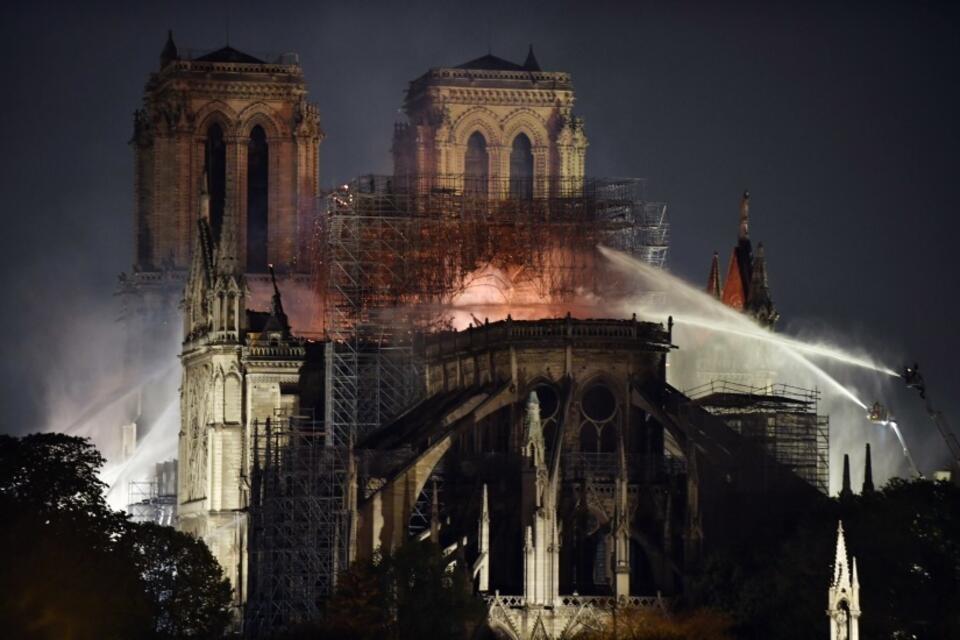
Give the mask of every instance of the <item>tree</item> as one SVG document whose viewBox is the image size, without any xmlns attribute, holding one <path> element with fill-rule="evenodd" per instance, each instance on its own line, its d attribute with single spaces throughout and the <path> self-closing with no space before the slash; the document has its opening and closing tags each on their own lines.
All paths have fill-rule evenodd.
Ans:
<svg viewBox="0 0 960 640">
<path fill-rule="evenodd" d="M 171 528 L 153 523 L 129 523 L 120 542 L 133 561 L 150 605 L 152 630 L 156 638 L 221 638 L 231 622 L 231 589 L 228 581 L 223 576 L 222 569 L 203 542 Z"/>
<path fill-rule="evenodd" d="M 481 602 L 473 596 L 471 583 L 461 561 L 452 565 L 436 544 L 409 540 L 394 553 L 355 563 L 339 580 L 337 593 L 328 605 L 327 618 L 322 625 L 324 637 L 359 640 L 387 638 L 400 639 L 420 637 L 457 639 L 469 636 L 482 620 L 485 610 Z"/>
<path fill-rule="evenodd" d="M 907 481 L 895 479 L 876 493 L 830 501 L 821 509 L 807 513 L 792 531 L 781 537 L 758 536 L 739 548 L 732 548 L 713 554 L 691 586 L 690 597 L 695 604 L 717 607 L 729 613 L 734 619 L 737 637 L 788 640 L 809 638 L 826 632 L 825 599 L 833 562 L 837 520 L 843 520 L 849 552 L 857 558 L 861 587 L 861 637 L 890 638 L 937 638 L 960 637 L 960 489 L 948 483 L 923 480 Z"/>
<path fill-rule="evenodd" d="M 59 434 L 39 434 L 17 438 L 0 435 L 0 544 L 5 556 L 0 566 L 0 629 L 11 638 L 135 638 L 148 622 L 148 609 L 134 565 L 118 556 L 115 545 L 125 523 L 123 516 L 111 512 L 103 497 L 104 486 L 96 477 L 104 459 L 87 440 Z"/>
<path fill-rule="evenodd" d="M 580 634 L 577 640 L 731 640 L 732 621 L 727 615 L 714 610 L 700 609 L 689 612 L 670 615 L 658 610 L 635 608 L 625 608 L 617 611 L 615 615 L 606 620 L 601 628 Z"/>
<path fill-rule="evenodd" d="M 88 440 L 54 433 L 20 437 L 0 436 L 0 546 L 5 552 L 0 571 L 0 636 L 30 639 L 212 638 L 221 636 L 228 619 L 229 589 L 216 562 L 202 543 L 168 528 L 130 523 L 124 514 L 112 512 L 104 500 L 104 484 L 96 477 L 105 460 Z"/>
</svg>

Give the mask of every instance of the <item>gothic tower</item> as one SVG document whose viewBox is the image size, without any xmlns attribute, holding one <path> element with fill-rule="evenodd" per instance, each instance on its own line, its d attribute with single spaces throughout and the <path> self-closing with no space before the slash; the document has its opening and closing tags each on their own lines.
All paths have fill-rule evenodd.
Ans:
<svg viewBox="0 0 960 640">
<path fill-rule="evenodd" d="M 145 87 L 142 107 L 135 112 L 131 145 L 134 151 L 134 260 L 131 271 L 120 276 L 119 294 L 126 337 L 125 376 L 141 387 L 129 404 L 130 421 L 139 423 L 141 435 L 158 425 L 166 430 L 180 377 L 176 359 L 183 337 L 180 307 L 195 247 L 212 246 L 228 233 L 235 263 L 230 269 L 245 278 L 247 301 L 255 308 L 267 308 L 270 298 L 269 264 L 276 264 L 282 289 L 295 296 L 295 283 L 309 278 L 317 196 L 319 144 L 323 138 L 317 108 L 306 101 L 306 85 L 295 53 L 263 60 L 229 47 L 202 54 L 178 49 L 169 33 L 157 71 L 151 73 Z M 197 225 L 197 203 L 205 197 L 204 232 Z M 307 303 L 295 305 L 300 316 L 309 317 L 312 311 Z"/>
<path fill-rule="evenodd" d="M 246 599 L 248 516 L 253 435 L 269 420 L 283 420 L 296 414 L 299 408 L 296 390 L 305 356 L 305 346 L 292 335 L 272 271 L 274 293 L 269 313 L 247 310 L 247 281 L 240 266 L 237 227 L 232 209 L 226 210 L 219 240 L 215 240 L 210 220 L 210 197 L 204 188 L 199 199 L 198 232 L 184 296 L 184 340 L 182 349 L 181 422 L 178 445 L 179 473 L 177 516 L 177 528 L 204 540 L 234 586 L 235 605 L 240 606 Z"/>
<path fill-rule="evenodd" d="M 308 241 L 311 233 L 318 185 L 318 146 L 323 137 L 317 108 L 306 101 L 307 89 L 296 56 L 290 53 L 268 62 L 228 47 L 199 56 L 179 52 L 170 35 L 158 71 L 151 74 L 145 88 L 142 108 L 135 113 L 132 143 L 135 153 L 135 186 L 136 272 L 152 272 L 164 269 L 187 270 L 196 227 L 194 216 L 203 171 L 208 175 L 210 202 L 210 231 L 218 240 L 225 215 L 232 215 L 238 223 L 238 260 L 243 272 L 265 273 L 270 262 L 283 272 L 307 270 L 310 260 Z"/>
<path fill-rule="evenodd" d="M 432 181 L 442 176 L 462 176 L 464 189 L 489 197 L 541 198 L 554 193 L 575 192 L 582 187 L 587 139 L 584 133 L 582 119 L 573 115 L 574 91 L 569 73 L 542 70 L 531 48 L 524 64 L 517 64 L 489 54 L 454 67 L 434 68 L 410 83 L 404 105 L 407 122 L 396 125 L 393 146 L 395 175 Z"/>
</svg>

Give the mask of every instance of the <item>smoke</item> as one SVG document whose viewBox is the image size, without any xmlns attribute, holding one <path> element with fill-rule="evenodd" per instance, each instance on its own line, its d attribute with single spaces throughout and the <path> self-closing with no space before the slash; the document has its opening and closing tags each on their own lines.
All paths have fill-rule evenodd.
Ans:
<svg viewBox="0 0 960 640">
<path fill-rule="evenodd" d="M 864 443 L 871 442 L 874 456 L 874 478 L 881 483 L 892 477 L 912 475 L 894 430 L 870 423 L 865 416 L 866 403 L 863 398 L 886 397 L 891 391 L 891 382 L 899 379 L 891 368 L 849 345 L 842 347 L 826 339 L 806 338 L 802 340 L 775 334 L 756 324 L 751 318 L 729 308 L 705 292 L 670 274 L 617 251 L 601 247 L 601 252 L 614 264 L 637 279 L 638 288 L 658 294 L 623 298 L 612 305 L 623 315 L 634 313 L 648 320 L 665 321 L 669 315 L 675 319 L 674 342 L 680 349 L 671 356 L 668 377 L 672 385 L 688 391 L 717 378 L 755 386 L 782 383 L 822 391 L 819 412 L 830 416 L 830 485 L 832 494 L 840 489 L 842 455 L 849 452 L 854 469 L 863 469 Z"/>
</svg>

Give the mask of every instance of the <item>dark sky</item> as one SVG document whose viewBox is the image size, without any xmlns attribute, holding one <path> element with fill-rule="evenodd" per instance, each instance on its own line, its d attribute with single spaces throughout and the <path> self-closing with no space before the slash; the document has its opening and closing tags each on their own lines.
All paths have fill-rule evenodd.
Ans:
<svg viewBox="0 0 960 640">
<path fill-rule="evenodd" d="M 128 268 L 132 258 L 132 117 L 148 73 L 156 68 L 168 26 L 181 47 L 210 48 L 223 45 L 228 21 L 231 45 L 252 52 L 298 51 L 328 138 L 321 147 L 323 184 L 332 184 L 358 173 L 390 171 L 389 144 L 406 82 L 433 66 L 458 64 L 488 52 L 521 62 L 531 41 L 544 69 L 571 71 L 590 142 L 586 164 L 591 175 L 649 177 L 649 196 L 668 202 L 672 226 L 671 270 L 698 282 L 705 280 L 713 249 L 728 253 L 735 239 L 739 193 L 748 186 L 753 194 L 752 236 L 765 242 L 773 291 L 787 333 L 823 333 L 898 367 L 907 359 L 922 362 L 934 398 L 960 421 L 957 316 L 960 292 L 957 204 L 960 97 L 960 15 L 955 7 L 933 3 L 699 3 L 515 2 L 319 2 L 5 3 L 0 24 L 5 80 L 0 186 L 3 199 L 2 282 L 6 306 L 0 373 L 3 431 L 22 433 L 42 426 L 45 398 L 96 372 L 71 354 L 71 345 L 97 340 L 84 334 L 91 323 L 108 323 L 116 274 Z M 918 399 L 900 393 L 892 402 L 913 419 L 906 429 L 918 439 L 934 430 L 918 412 Z"/>
</svg>

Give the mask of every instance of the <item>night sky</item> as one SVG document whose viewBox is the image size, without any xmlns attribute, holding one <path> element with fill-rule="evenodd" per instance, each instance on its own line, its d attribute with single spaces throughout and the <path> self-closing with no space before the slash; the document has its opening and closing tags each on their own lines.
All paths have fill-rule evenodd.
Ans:
<svg viewBox="0 0 960 640">
<path fill-rule="evenodd" d="M 713 249 L 726 259 L 736 239 L 738 200 L 745 187 L 753 193 L 751 238 L 765 242 L 772 290 L 786 334 L 823 336 L 898 368 L 908 360 L 921 362 L 933 399 L 960 425 L 957 313 L 960 295 L 957 151 L 960 147 L 960 10 L 935 3 L 724 3 L 609 3 L 595 2 L 321 2 L 5 3 L 0 24 L 6 86 L 2 103 L 2 287 L 6 307 L 0 368 L 2 432 L 20 433 L 47 428 L 51 396 L 83 403 L 84 383 L 114 364 L 87 355 L 112 352 L 116 276 L 132 264 L 132 115 L 171 27 L 180 48 L 209 49 L 229 44 L 251 53 L 297 51 L 328 137 L 321 147 L 321 182 L 327 186 L 361 173 L 391 171 L 389 143 L 407 82 L 434 66 L 454 66 L 488 52 L 521 63 L 531 42 L 543 69 L 571 71 L 590 143 L 586 170 L 593 176 L 646 176 L 650 198 L 668 202 L 672 229 L 670 270 L 704 285 Z M 888 399 L 929 467 L 943 446 L 914 396 L 902 390 Z"/>
</svg>

